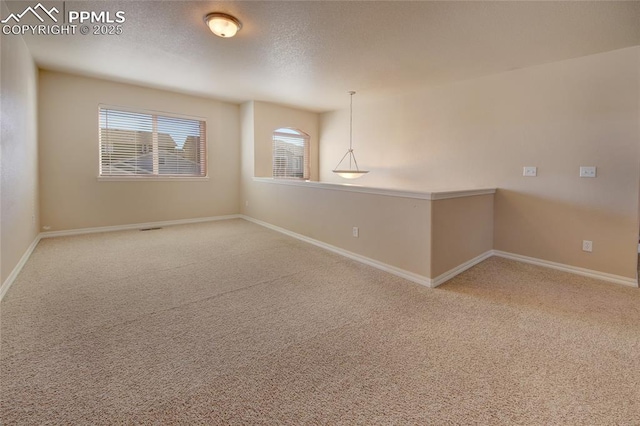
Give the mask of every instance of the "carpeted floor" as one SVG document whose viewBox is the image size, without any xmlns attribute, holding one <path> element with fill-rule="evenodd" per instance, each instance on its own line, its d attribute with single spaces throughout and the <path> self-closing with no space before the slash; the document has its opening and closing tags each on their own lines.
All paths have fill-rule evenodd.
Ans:
<svg viewBox="0 0 640 426">
<path fill-rule="evenodd" d="M 640 424 L 640 291 L 498 258 L 490 258 L 437 289 L 425 288 L 242 220 L 169 227 L 158 231 L 129 231 L 42 240 L 1 305 L 0 424 L 530 424 Z"/>
</svg>

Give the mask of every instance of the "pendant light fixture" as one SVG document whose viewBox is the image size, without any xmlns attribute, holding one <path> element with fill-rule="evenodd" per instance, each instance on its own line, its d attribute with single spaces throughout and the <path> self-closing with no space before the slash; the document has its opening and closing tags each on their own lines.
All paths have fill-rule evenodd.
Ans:
<svg viewBox="0 0 640 426">
<path fill-rule="evenodd" d="M 350 97 L 350 137 L 349 149 L 332 172 L 335 173 L 344 178 L 348 179 L 352 179 L 359 178 L 370 171 L 360 170 L 359 168 L 353 151 L 352 144 L 353 122 L 353 95 L 357 92 L 353 91 L 349 91 Z M 349 169 L 341 169 L 340 166 L 347 157 L 349 157 Z"/>
</svg>

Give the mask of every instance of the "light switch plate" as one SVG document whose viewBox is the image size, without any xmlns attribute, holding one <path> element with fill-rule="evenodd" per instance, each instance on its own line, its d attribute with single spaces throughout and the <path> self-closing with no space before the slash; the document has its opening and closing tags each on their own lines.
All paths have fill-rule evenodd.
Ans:
<svg viewBox="0 0 640 426">
<path fill-rule="evenodd" d="M 524 167 L 523 170 L 523 176 L 528 177 L 536 177 L 537 175 L 537 167 Z"/>
<path fill-rule="evenodd" d="M 581 166 L 580 169 L 580 177 L 596 178 L 596 166 Z"/>
</svg>

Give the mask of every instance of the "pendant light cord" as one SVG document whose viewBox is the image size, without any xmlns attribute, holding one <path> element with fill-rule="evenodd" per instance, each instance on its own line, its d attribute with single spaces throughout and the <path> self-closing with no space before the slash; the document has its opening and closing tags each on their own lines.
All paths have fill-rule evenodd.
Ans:
<svg viewBox="0 0 640 426">
<path fill-rule="evenodd" d="M 355 159 L 353 153 L 352 144 L 353 122 L 353 96 L 355 93 L 355 91 L 351 91 L 349 92 L 350 96 L 350 141 L 349 154 L 350 152 L 349 161 L 349 167 L 351 170 L 352 166 L 352 160 L 355 161 Z M 356 164 L 356 170 L 357 168 L 357 162 Z"/>
<path fill-rule="evenodd" d="M 332 172 L 337 173 L 356 173 L 359 175 L 357 177 L 363 174 L 368 173 L 368 171 L 360 171 L 358 165 L 357 161 L 353 152 L 352 144 L 353 124 L 353 95 L 357 92 L 353 91 L 349 91 L 350 97 L 350 123 L 349 148 Z M 349 170 L 340 170 L 339 168 L 342 163 L 348 156 L 349 158 Z M 355 170 L 352 169 L 353 165 L 355 165 Z"/>
<path fill-rule="evenodd" d="M 350 93 L 350 150 L 352 150 L 352 142 L 353 114 L 353 95 L 356 93 L 353 91 L 348 92 Z"/>
</svg>

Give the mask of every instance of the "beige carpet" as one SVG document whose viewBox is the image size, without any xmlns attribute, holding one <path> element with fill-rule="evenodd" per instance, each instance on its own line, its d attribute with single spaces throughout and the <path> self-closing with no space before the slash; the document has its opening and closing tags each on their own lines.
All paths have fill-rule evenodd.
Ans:
<svg viewBox="0 0 640 426">
<path fill-rule="evenodd" d="M 0 424 L 6 424 L 611 424 L 640 425 L 640 291 L 493 257 L 437 289 L 428 289 L 241 220 L 233 220 L 143 232 L 131 231 L 43 240 L 1 304 Z"/>
</svg>

